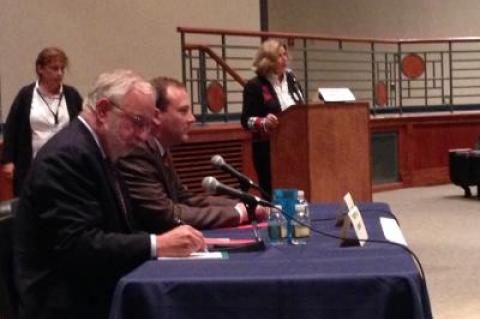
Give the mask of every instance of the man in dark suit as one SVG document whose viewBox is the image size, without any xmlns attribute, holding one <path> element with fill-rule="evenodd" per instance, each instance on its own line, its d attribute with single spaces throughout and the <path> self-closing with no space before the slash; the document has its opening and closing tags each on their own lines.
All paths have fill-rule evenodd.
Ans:
<svg viewBox="0 0 480 319">
<path fill-rule="evenodd" d="M 156 106 L 159 111 L 153 121 L 152 138 L 145 143 L 141 144 L 117 162 L 118 167 L 127 185 L 131 195 L 135 213 L 141 228 L 148 231 L 163 231 L 173 226 L 180 221 L 200 229 L 230 226 L 235 226 L 248 221 L 245 206 L 237 201 L 221 197 L 194 195 L 181 183 L 174 169 L 169 152 L 170 147 L 187 141 L 190 128 L 195 120 L 191 110 L 190 100 L 184 85 L 175 79 L 159 77 L 151 81 L 157 92 Z M 263 212 L 263 208 L 258 207 L 259 214 Z"/>
<path fill-rule="evenodd" d="M 135 232 L 135 220 L 130 216 L 129 200 L 111 163 L 138 143 L 146 141 L 150 135 L 151 119 L 156 111 L 154 105 L 155 93 L 151 86 L 131 71 L 117 70 L 99 76 L 80 116 L 50 140 L 40 151 L 34 161 L 19 203 L 15 224 L 14 255 L 17 285 L 20 298 L 20 318 L 107 318 L 114 286 L 120 277 L 146 260 L 160 256 L 184 256 L 205 247 L 203 235 L 190 226 L 182 226 L 162 235 Z"/>
</svg>

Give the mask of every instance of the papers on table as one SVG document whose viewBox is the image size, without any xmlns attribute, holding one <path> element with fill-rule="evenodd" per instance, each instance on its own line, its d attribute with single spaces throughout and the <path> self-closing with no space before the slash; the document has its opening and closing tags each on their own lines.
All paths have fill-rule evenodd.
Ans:
<svg viewBox="0 0 480 319">
<path fill-rule="evenodd" d="M 211 259 L 228 259 L 228 252 L 224 252 L 214 251 L 198 252 L 193 253 L 189 256 L 183 257 L 158 257 L 157 260 L 188 260 Z M 213 249 L 217 246 L 227 247 L 232 246 L 232 247 L 244 244 L 250 244 L 255 242 L 255 239 L 236 239 L 224 237 L 219 238 L 205 238 L 205 242 L 209 248 Z"/>
<path fill-rule="evenodd" d="M 159 257 L 156 259 L 161 260 L 189 260 L 210 259 L 228 259 L 228 253 L 224 252 L 218 252 L 212 251 L 214 252 L 197 252 L 193 253 L 189 256 L 183 257 Z"/>
<path fill-rule="evenodd" d="M 390 241 L 393 242 L 406 246 L 408 246 L 399 226 L 395 219 L 390 218 L 380 217 L 380 222 L 385 238 Z"/>
<path fill-rule="evenodd" d="M 247 238 L 249 239 L 236 239 L 224 237 L 220 238 L 205 238 L 205 241 L 208 247 L 209 246 L 221 245 L 224 246 L 235 246 L 241 244 L 250 244 L 255 242 L 256 240 L 252 238 L 253 239 Z"/>
</svg>

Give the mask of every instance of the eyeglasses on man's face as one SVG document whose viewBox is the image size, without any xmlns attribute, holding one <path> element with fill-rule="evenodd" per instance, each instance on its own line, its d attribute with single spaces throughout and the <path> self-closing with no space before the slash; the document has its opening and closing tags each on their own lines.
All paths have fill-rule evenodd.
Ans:
<svg viewBox="0 0 480 319">
<path fill-rule="evenodd" d="M 137 129 L 141 130 L 142 131 L 150 132 L 151 128 L 151 120 L 147 119 L 144 117 L 140 115 L 131 113 L 122 108 L 115 103 L 111 101 L 110 100 L 110 104 L 116 109 L 117 109 L 126 116 L 130 119 Z"/>
</svg>

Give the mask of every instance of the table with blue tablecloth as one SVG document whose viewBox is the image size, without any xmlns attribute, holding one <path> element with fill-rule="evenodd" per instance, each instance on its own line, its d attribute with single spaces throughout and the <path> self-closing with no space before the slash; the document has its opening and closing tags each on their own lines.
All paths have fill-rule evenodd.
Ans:
<svg viewBox="0 0 480 319">
<path fill-rule="evenodd" d="M 367 242 L 364 246 L 340 247 L 340 240 L 313 233 L 307 245 L 297 246 L 288 244 L 277 246 L 268 245 L 264 251 L 229 253 L 228 258 L 219 260 L 154 260 L 146 262 L 120 280 L 115 290 L 110 319 L 157 318 L 246 318 L 250 319 L 259 318 L 362 318 L 366 319 L 387 318 L 432 319 L 426 285 L 411 255 L 401 247 L 382 243 Z M 358 204 L 371 239 L 385 240 L 379 217 L 394 218 L 387 204 L 381 203 Z M 334 204 L 315 204 L 311 206 L 312 227 L 337 236 L 340 231 L 335 225 L 335 217 L 339 207 Z M 205 235 L 211 237 L 245 238 L 253 236 L 251 229 L 206 230 Z M 266 235 L 266 228 L 261 232 Z"/>
</svg>

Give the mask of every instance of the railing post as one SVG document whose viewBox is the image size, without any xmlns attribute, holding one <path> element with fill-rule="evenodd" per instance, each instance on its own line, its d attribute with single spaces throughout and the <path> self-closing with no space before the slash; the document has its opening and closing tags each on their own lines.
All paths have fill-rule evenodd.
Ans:
<svg viewBox="0 0 480 319">
<path fill-rule="evenodd" d="M 222 67 L 223 72 L 222 73 L 222 79 L 223 87 L 225 98 L 224 120 L 226 123 L 228 120 L 228 93 L 227 95 L 228 90 L 227 85 L 228 83 L 226 78 L 227 76 L 226 70 Z M 226 62 L 226 41 L 225 34 L 221 34 L 222 52 L 222 60 Z"/>
<path fill-rule="evenodd" d="M 424 78 L 424 92 L 425 100 L 424 98 L 425 104 L 425 106 L 428 106 L 428 78 L 427 73 L 428 69 L 427 60 L 427 52 L 424 52 L 423 55 L 425 65 Z"/>
<path fill-rule="evenodd" d="M 199 50 L 199 58 L 198 81 L 198 87 L 199 101 L 201 108 L 201 122 L 204 123 L 206 122 L 206 117 L 208 110 L 207 111 L 206 90 L 206 84 L 207 80 L 206 71 L 206 64 L 205 53 L 203 50 Z"/>
<path fill-rule="evenodd" d="M 397 91 L 398 87 L 396 83 L 397 79 L 397 73 L 398 69 L 396 63 L 396 55 L 394 52 L 392 55 L 392 61 L 390 64 L 389 71 L 390 69 L 391 74 L 389 78 L 391 82 L 390 84 L 389 91 L 391 96 L 394 91 L 394 95 L 391 100 L 392 106 L 396 107 L 398 106 L 397 101 Z M 393 90 L 392 89 L 393 86 Z"/>
<path fill-rule="evenodd" d="M 387 97 L 386 101 L 387 105 L 386 106 L 390 105 L 390 97 L 391 99 L 390 92 L 390 74 L 389 76 L 390 70 L 390 66 L 388 62 L 388 53 L 385 52 L 384 55 L 384 74 L 386 90 Z"/>
<path fill-rule="evenodd" d="M 397 53 L 397 59 L 398 77 L 399 97 L 399 102 L 400 114 L 404 113 L 403 112 L 403 108 L 402 91 L 402 80 L 401 61 L 401 56 L 402 52 L 401 43 L 398 43 L 397 48 L 398 46 Z"/>
<path fill-rule="evenodd" d="M 441 66 L 440 70 L 441 72 L 440 76 L 441 80 L 441 87 L 442 103 L 444 104 L 446 103 L 445 98 L 445 80 L 444 75 L 445 77 L 444 66 L 445 63 L 444 58 L 444 52 L 441 52 Z"/>
<path fill-rule="evenodd" d="M 450 102 L 449 100 L 450 107 L 450 111 L 453 112 L 453 101 L 454 103 L 453 96 L 453 68 L 452 61 L 453 63 L 452 50 L 452 43 L 450 40 L 448 43 L 449 64 L 449 80 L 450 98 Z"/>
<path fill-rule="evenodd" d="M 307 44 L 307 39 L 303 39 L 303 50 L 304 78 L 304 87 L 305 103 L 308 104 L 309 98 L 309 90 L 308 71 L 308 63 Z"/>
<path fill-rule="evenodd" d="M 182 80 L 185 85 L 186 85 L 186 70 L 185 51 L 185 34 L 182 30 L 181 35 L 181 54 L 182 72 Z"/>
<path fill-rule="evenodd" d="M 376 92 L 375 88 L 376 78 L 376 69 L 375 64 L 376 66 L 375 53 L 375 46 L 374 42 L 371 42 L 370 47 L 371 45 L 371 64 L 372 70 L 371 68 L 372 86 L 372 101 L 374 113 L 377 107 Z"/>
</svg>

